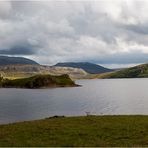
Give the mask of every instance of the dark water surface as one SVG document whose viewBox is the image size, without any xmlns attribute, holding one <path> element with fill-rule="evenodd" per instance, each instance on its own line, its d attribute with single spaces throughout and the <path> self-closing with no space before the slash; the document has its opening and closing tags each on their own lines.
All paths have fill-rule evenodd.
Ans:
<svg viewBox="0 0 148 148">
<path fill-rule="evenodd" d="M 39 119 L 47 117 L 56 115 L 75 116 L 82 115 L 86 115 L 85 111 L 86 112 L 90 112 L 90 114 L 98 115 L 103 114 L 109 115 L 116 114 L 133 114 L 133 115 L 137 114 L 148 115 L 148 79 L 100 79 L 96 80 L 80 80 L 75 83 L 79 84 L 84 86 L 80 87 L 45 89 L 0 89 L 0 124 L 5 123 L 29 120 Z"/>
</svg>

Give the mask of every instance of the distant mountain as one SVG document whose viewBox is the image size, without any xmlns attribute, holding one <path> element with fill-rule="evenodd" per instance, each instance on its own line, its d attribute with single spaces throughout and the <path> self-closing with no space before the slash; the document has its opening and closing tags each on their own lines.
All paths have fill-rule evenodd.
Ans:
<svg viewBox="0 0 148 148">
<path fill-rule="evenodd" d="M 148 64 L 143 64 L 141 65 L 140 65 L 129 68 L 124 69 L 117 71 L 105 74 L 99 77 L 102 78 L 148 78 Z"/>
<path fill-rule="evenodd" d="M 34 64 L 30 65 L 26 64 L 28 65 L 20 64 L 15 64 L 13 65 L 0 65 L 0 73 L 3 77 L 12 79 L 17 78 L 29 77 L 34 75 L 41 74 L 46 74 L 57 75 L 68 74 L 71 78 L 75 79 L 84 78 L 89 75 L 87 74 L 89 73 L 87 73 L 83 70 L 78 68 L 64 67 L 45 66 L 41 65 Z"/>
<path fill-rule="evenodd" d="M 28 64 L 33 65 L 33 64 L 38 65 L 38 63 L 32 60 L 26 58 L 20 57 L 12 57 L 4 56 L 0 56 L 0 65 L 8 65 L 21 64 L 21 65 L 26 64 L 24 65 Z"/>
<path fill-rule="evenodd" d="M 65 63 L 58 63 L 55 65 L 53 66 L 63 67 L 67 67 L 80 68 L 84 70 L 88 73 L 93 74 L 97 74 L 102 73 L 114 71 L 111 69 L 109 69 L 96 64 L 91 63 L 87 62 L 77 62 L 79 63 L 71 62 L 67 62 Z"/>
</svg>

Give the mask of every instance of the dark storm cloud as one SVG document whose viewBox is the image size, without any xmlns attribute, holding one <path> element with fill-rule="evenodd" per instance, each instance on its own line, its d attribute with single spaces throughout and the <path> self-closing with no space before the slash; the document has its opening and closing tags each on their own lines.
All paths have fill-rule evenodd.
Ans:
<svg viewBox="0 0 148 148">
<path fill-rule="evenodd" d="M 32 48 L 28 47 L 18 46 L 14 46 L 16 47 L 13 47 L 9 49 L 0 49 L 0 54 L 11 55 L 31 55 L 35 54 L 34 50 Z"/>
</svg>

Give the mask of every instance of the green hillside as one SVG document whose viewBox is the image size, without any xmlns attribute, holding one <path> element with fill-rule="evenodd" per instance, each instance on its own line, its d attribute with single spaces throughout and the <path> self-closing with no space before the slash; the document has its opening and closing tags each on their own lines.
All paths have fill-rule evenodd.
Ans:
<svg viewBox="0 0 148 148">
<path fill-rule="evenodd" d="M 139 65 L 134 67 L 128 68 L 113 72 L 100 75 L 99 74 L 99 78 L 148 78 L 148 64 L 141 64 L 143 65 Z"/>
<path fill-rule="evenodd" d="M 47 75 L 38 75 L 27 78 L 17 79 L 12 80 L 6 79 L 1 78 L 1 87 L 8 88 L 36 88 L 53 87 L 59 87 L 72 86 L 76 86 L 74 82 L 70 79 L 68 75 L 64 74 L 66 75 L 57 76 Z"/>
</svg>

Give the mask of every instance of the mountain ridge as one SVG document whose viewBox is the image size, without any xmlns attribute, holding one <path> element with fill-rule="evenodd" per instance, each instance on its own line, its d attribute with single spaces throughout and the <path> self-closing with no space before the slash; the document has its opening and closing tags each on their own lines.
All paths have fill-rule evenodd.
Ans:
<svg viewBox="0 0 148 148">
<path fill-rule="evenodd" d="M 62 63 L 58 63 L 55 65 L 53 66 L 63 67 L 67 67 L 80 68 L 87 72 L 88 73 L 93 74 L 97 74 L 101 73 L 110 72 L 114 70 L 112 69 L 106 68 L 102 66 L 95 64 L 87 62 L 64 62 Z"/>
<path fill-rule="evenodd" d="M 0 65 L 0 73 L 3 77 L 7 78 L 11 78 L 11 79 L 15 78 L 19 78 L 32 76 L 38 74 L 45 74 L 58 75 L 67 74 L 73 79 L 77 79 L 86 77 L 88 74 L 83 70 L 78 68 L 64 67 L 55 67 L 51 66 L 37 65 L 22 65 L 18 64 L 16 65 Z"/>
<path fill-rule="evenodd" d="M 5 65 L 9 65 L 20 64 L 24 65 L 22 64 L 26 65 L 24 64 L 35 65 L 40 65 L 35 61 L 27 58 L 21 57 L 14 57 L 4 56 L 0 56 L 0 66 Z"/>
</svg>

